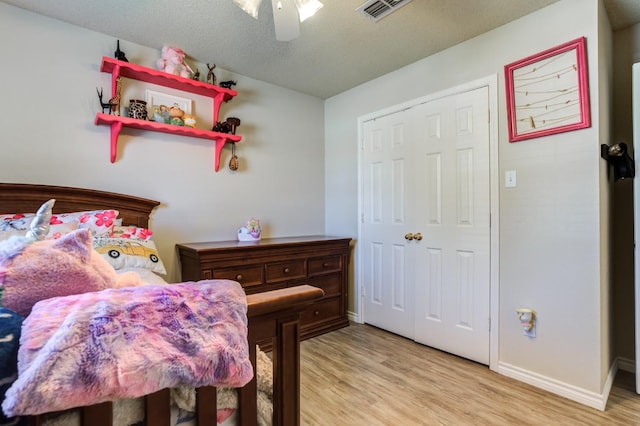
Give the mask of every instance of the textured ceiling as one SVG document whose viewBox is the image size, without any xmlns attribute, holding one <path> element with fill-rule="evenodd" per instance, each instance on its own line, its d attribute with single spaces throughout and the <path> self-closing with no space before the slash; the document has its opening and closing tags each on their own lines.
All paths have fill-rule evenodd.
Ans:
<svg viewBox="0 0 640 426">
<path fill-rule="evenodd" d="M 324 7 L 313 17 L 301 24 L 299 38 L 290 42 L 276 42 L 270 0 L 264 0 L 259 10 L 259 19 L 255 20 L 246 14 L 230 0 L 61 0 L 52 1 L 32 0 L 0 0 L 9 4 L 115 37 L 121 40 L 159 49 L 165 44 L 181 47 L 191 59 L 204 63 L 213 63 L 225 70 L 322 98 L 327 98 L 507 23 L 553 3 L 558 0 L 414 0 L 376 23 L 357 13 L 356 9 L 366 0 L 322 0 Z M 604 0 L 614 29 L 619 29 L 640 22 L 640 0 Z"/>
</svg>

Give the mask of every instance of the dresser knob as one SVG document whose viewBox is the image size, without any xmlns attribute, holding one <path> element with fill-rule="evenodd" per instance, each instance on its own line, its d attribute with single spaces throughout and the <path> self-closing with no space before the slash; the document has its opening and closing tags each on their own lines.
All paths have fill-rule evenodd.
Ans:
<svg viewBox="0 0 640 426">
<path fill-rule="evenodd" d="M 329 264 L 325 262 L 325 264 L 324 262 L 322 266 L 324 267 L 322 268 L 326 268 L 329 267 Z"/>
<path fill-rule="evenodd" d="M 243 276 L 241 274 L 237 274 L 239 275 L 236 275 L 236 281 L 238 281 L 242 280 Z"/>
<path fill-rule="evenodd" d="M 320 312 L 316 310 L 315 312 L 314 310 L 314 316 L 318 316 L 320 313 Z"/>
<path fill-rule="evenodd" d="M 290 272 L 289 268 L 284 268 L 284 273 L 289 273 Z"/>
</svg>

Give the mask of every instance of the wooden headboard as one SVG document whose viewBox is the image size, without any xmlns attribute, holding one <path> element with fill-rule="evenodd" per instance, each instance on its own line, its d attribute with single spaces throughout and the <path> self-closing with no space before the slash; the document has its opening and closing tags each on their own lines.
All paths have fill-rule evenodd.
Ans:
<svg viewBox="0 0 640 426">
<path fill-rule="evenodd" d="M 59 213 L 104 209 L 118 209 L 124 225 L 133 225 L 149 228 L 149 217 L 152 211 L 160 202 L 128 195 L 89 189 L 35 184 L 0 183 L 0 214 L 7 213 L 18 213 L 35 212 L 46 201 L 52 198 L 56 199 L 53 211 Z"/>
</svg>

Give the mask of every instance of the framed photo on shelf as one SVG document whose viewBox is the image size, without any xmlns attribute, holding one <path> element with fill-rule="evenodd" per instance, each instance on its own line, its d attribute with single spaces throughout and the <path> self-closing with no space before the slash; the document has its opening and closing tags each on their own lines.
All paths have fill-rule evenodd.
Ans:
<svg viewBox="0 0 640 426">
<path fill-rule="evenodd" d="M 192 108 L 193 100 L 191 99 L 175 96 L 155 91 L 149 90 L 145 90 L 145 99 L 147 103 L 147 106 L 152 112 L 154 107 L 162 105 L 166 106 L 170 108 L 176 103 L 187 115 L 192 115 Z"/>
<path fill-rule="evenodd" d="M 506 89 L 509 142 L 513 142 L 591 127 L 586 54 L 586 39 L 582 37 L 509 64 L 504 67 Z"/>
</svg>

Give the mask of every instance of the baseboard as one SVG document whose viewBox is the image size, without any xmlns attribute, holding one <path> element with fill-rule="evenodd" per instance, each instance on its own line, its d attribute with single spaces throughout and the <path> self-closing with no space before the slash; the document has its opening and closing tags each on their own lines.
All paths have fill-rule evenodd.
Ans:
<svg viewBox="0 0 640 426">
<path fill-rule="evenodd" d="M 349 311 L 347 311 L 347 316 L 348 314 L 349 321 L 362 324 L 362 321 L 359 315 L 353 312 Z"/>
<path fill-rule="evenodd" d="M 590 391 L 520 368 L 506 363 L 500 362 L 498 366 L 498 373 L 537 387 L 582 404 L 603 411 L 605 410 L 610 391 L 618 368 L 617 360 L 611 366 L 601 394 Z"/>
<path fill-rule="evenodd" d="M 618 369 L 624 371 L 635 374 L 636 370 L 636 368 L 635 361 L 631 359 L 621 357 L 617 357 L 616 361 L 618 365 Z"/>
</svg>

